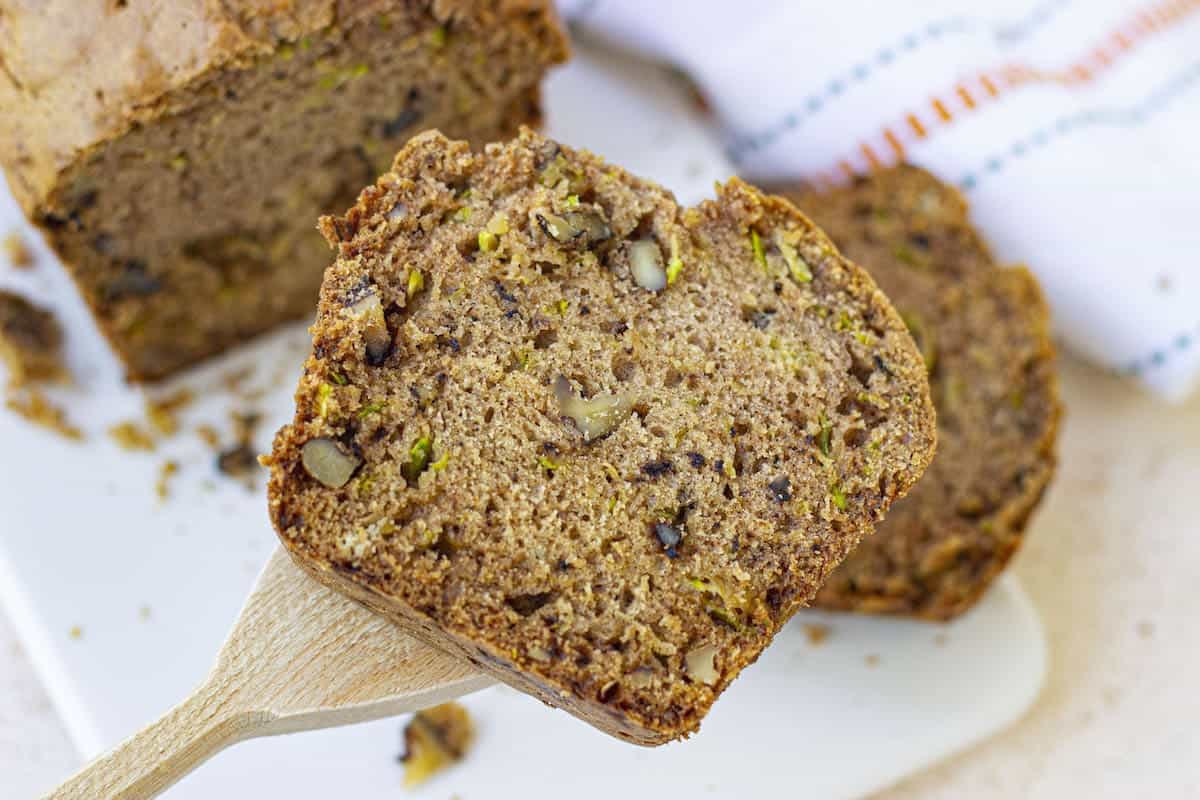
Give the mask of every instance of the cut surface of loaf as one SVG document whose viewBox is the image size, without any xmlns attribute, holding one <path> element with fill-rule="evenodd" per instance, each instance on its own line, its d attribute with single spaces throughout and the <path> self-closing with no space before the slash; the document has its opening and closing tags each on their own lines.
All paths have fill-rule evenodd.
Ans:
<svg viewBox="0 0 1200 800">
<path fill-rule="evenodd" d="M 386 169 L 396 150 L 414 133 L 436 126 L 478 144 L 507 137 L 539 117 L 538 86 L 545 68 L 565 58 L 566 42 L 547 0 L 504 0 L 476 3 L 453 0 L 342 0 L 126 2 L 0 0 L 0 158 L 15 196 L 59 254 L 132 378 L 158 378 L 288 320 L 310 315 L 328 255 L 313 225 L 319 215 L 348 208 L 362 186 Z"/>
<path fill-rule="evenodd" d="M 923 363 L 900 318 L 862 270 L 840 257 L 827 239 L 788 203 L 733 180 L 698 208 L 680 209 L 668 192 L 588 153 L 568 149 L 524 129 L 518 138 L 477 155 L 434 132 L 415 137 L 347 215 L 321 223 L 338 256 L 326 275 L 293 423 L 279 432 L 270 458 L 270 513 L 281 539 L 298 563 L 319 579 L 362 600 L 435 645 L 461 654 L 501 679 L 628 741 L 654 745 L 693 732 L 713 701 L 922 471 L 933 453 L 935 429 Z"/>
<path fill-rule="evenodd" d="M 959 193 L 918 167 L 902 165 L 825 194 L 793 193 L 796 203 L 816 220 L 846 254 L 869 271 L 906 320 L 928 364 L 939 429 L 938 455 L 911 494 L 895 505 L 874 535 L 865 540 L 825 583 L 814 604 L 820 608 L 907 614 L 938 620 L 956 617 L 974 604 L 1019 547 L 1027 522 L 1049 483 L 1055 465 L 1054 446 L 1060 409 L 1047 308 L 1035 278 L 1024 268 L 1000 268 L 968 218 L 967 205 Z"/>
</svg>

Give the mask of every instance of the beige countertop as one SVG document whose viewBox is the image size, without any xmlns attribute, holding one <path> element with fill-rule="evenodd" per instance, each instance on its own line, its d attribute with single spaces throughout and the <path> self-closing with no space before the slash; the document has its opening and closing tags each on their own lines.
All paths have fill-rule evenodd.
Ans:
<svg viewBox="0 0 1200 800">
<path fill-rule="evenodd" d="M 1024 719 L 989 741 L 879 796 L 880 800 L 919 798 L 1123 798 L 1151 793 L 1162 798 L 1200 797 L 1200 516 L 1193 508 L 1200 499 L 1200 395 L 1180 407 L 1166 407 L 1121 381 L 1070 361 L 1064 363 L 1064 397 L 1068 410 L 1060 444 L 1061 469 L 1015 568 L 1042 615 L 1050 647 L 1050 674 L 1041 697 Z M 77 759 L 6 619 L 0 618 L 0 768 L 6 797 L 27 797 L 44 790 L 69 771 Z"/>
</svg>

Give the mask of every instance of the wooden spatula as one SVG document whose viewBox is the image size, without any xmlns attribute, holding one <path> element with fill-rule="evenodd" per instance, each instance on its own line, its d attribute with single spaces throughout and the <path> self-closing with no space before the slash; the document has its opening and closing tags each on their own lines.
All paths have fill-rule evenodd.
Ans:
<svg viewBox="0 0 1200 800">
<path fill-rule="evenodd" d="M 468 664 L 410 638 L 391 623 L 304 575 L 279 548 L 260 576 L 206 681 L 189 697 L 158 720 L 86 766 L 47 797 L 57 800 L 131 800 L 154 797 L 225 746 L 254 737 L 296 732 L 370 720 L 425 708 L 485 687 L 493 682 Z"/>
</svg>

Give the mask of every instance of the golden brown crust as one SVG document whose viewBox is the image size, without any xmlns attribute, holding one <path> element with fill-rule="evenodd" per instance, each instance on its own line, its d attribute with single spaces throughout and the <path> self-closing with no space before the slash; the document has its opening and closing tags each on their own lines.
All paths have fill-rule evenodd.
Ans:
<svg viewBox="0 0 1200 800">
<path fill-rule="evenodd" d="M 789 204 L 734 179 L 696 209 L 680 209 L 667 192 L 585 152 L 572 151 L 528 132 L 480 155 L 433 132 L 412 139 L 386 174 L 342 217 L 323 219 L 322 230 L 339 253 L 327 276 L 293 422 L 276 436 L 269 493 L 272 521 L 292 556 L 319 579 L 352 594 L 433 644 L 464 655 L 491 673 L 628 741 L 652 745 L 690 734 L 713 702 L 898 496 L 917 480 L 933 453 L 934 426 L 924 367 L 898 315 L 865 272 L 840 256 L 823 234 Z"/>
<path fill-rule="evenodd" d="M 928 361 L 939 426 L 939 451 L 929 470 L 907 498 L 897 504 L 876 531 L 835 571 L 814 602 L 817 607 L 948 620 L 971 608 L 1018 549 L 1028 521 L 1052 478 L 1060 407 L 1048 308 L 1036 280 L 1025 268 L 1000 268 L 969 220 L 962 195 L 920 168 L 905 165 L 876 174 L 828 194 L 792 191 L 795 202 L 813 214 L 842 249 L 865 265 L 907 320 Z"/>
</svg>

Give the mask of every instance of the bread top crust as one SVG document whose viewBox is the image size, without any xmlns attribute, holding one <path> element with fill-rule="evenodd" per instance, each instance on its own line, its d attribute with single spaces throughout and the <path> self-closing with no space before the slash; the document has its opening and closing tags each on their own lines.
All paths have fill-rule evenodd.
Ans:
<svg viewBox="0 0 1200 800">
<path fill-rule="evenodd" d="M 346 26 L 357 20 L 394 10 L 399 13 L 416 6 L 441 22 L 460 24 L 484 31 L 491 25 L 537 12 L 546 23 L 546 63 L 559 63 L 567 57 L 566 39 L 550 0 L 501 0 L 484 4 L 463 0 L 423 0 L 417 4 L 395 0 L 130 0 L 119 4 L 111 0 L 0 0 L 0 108 L 0 159 L 16 199 L 32 218 L 59 185 L 62 174 L 99 146 L 137 125 L 145 125 L 164 115 L 185 112 L 195 96 L 188 93 L 216 71 L 249 67 L 282 46 L 333 26 Z"/>
<path fill-rule="evenodd" d="M 933 454 L 934 424 L 923 363 L 899 317 L 865 272 L 839 256 L 825 236 L 789 204 L 734 179 L 695 209 L 680 209 L 667 192 L 587 153 L 570 150 L 528 131 L 479 155 L 432 132 L 411 139 L 392 167 L 344 217 L 323 219 L 321 227 L 339 255 L 327 274 L 293 423 L 278 434 L 271 457 L 270 511 L 284 545 L 312 573 L 387 612 L 419 636 L 467 655 L 497 676 L 631 740 L 652 745 L 693 732 L 713 701 L 885 511 L 919 476 Z"/>
</svg>

